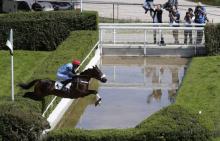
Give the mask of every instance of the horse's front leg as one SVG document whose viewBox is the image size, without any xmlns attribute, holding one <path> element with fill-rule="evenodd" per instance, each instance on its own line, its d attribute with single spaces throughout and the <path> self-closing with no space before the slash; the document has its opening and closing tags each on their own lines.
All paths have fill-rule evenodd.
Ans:
<svg viewBox="0 0 220 141">
<path fill-rule="evenodd" d="M 96 90 L 88 90 L 88 95 L 91 94 L 92 94 L 96 95 L 96 99 L 95 106 L 100 105 L 101 104 L 101 100 L 102 100 L 100 96 L 97 92 Z"/>
<path fill-rule="evenodd" d="M 101 100 L 102 100 L 99 94 L 97 92 L 96 97 L 95 107 L 96 106 L 101 104 Z"/>
</svg>

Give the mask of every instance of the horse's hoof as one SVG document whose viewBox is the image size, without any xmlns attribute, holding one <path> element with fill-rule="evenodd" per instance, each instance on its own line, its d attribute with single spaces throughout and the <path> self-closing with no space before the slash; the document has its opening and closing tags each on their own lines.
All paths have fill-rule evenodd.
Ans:
<svg viewBox="0 0 220 141">
<path fill-rule="evenodd" d="M 95 102 L 95 106 L 102 104 L 101 103 L 101 98 L 100 98 Z"/>
</svg>

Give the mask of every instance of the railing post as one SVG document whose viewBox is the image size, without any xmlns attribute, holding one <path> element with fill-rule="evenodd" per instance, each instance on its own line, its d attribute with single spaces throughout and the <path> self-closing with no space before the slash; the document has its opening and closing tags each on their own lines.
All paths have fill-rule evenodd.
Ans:
<svg viewBox="0 0 220 141">
<path fill-rule="evenodd" d="M 99 34 L 100 44 L 102 44 L 103 39 L 102 35 L 103 37 L 102 33 L 103 35 L 102 30 L 102 28 L 99 29 Z"/>
<path fill-rule="evenodd" d="M 102 32 L 102 28 L 100 28 L 99 31 L 99 42 L 100 40 L 99 45 L 100 49 L 100 53 L 102 56 L 102 43 L 103 39 L 102 34 L 103 36 Z"/>
<path fill-rule="evenodd" d="M 197 43 L 195 46 L 195 53 L 194 51 L 196 57 L 197 55 Z"/>
<path fill-rule="evenodd" d="M 115 3 L 113 3 L 113 24 L 114 22 L 114 16 L 115 10 L 114 12 L 115 7 Z"/>
<path fill-rule="evenodd" d="M 116 41 L 116 29 L 114 27 L 113 34 L 113 42 L 115 45 Z"/>
<path fill-rule="evenodd" d="M 80 4 L 81 14 L 83 9 L 83 4 L 82 0 L 80 2 Z"/>
<path fill-rule="evenodd" d="M 159 37 L 158 42 L 159 40 L 159 45 L 161 45 L 161 42 L 160 42 L 162 38 L 162 30 L 159 30 Z"/>
<path fill-rule="evenodd" d="M 147 39 L 147 32 L 145 28 L 144 33 L 144 45 L 146 45 Z"/>
<path fill-rule="evenodd" d="M 147 32 L 145 28 L 144 33 L 144 55 L 146 55 L 146 50 L 147 38 Z"/>
</svg>

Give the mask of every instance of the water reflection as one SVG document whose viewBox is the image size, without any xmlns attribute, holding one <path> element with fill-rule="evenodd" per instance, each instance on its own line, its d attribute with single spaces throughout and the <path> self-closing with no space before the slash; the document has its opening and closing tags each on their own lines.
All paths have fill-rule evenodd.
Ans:
<svg viewBox="0 0 220 141">
<path fill-rule="evenodd" d="M 152 87 L 156 84 L 160 86 L 160 88 L 157 88 L 152 90 L 152 94 L 149 95 L 147 99 L 147 103 L 150 104 L 150 102 L 154 99 L 159 102 L 161 101 L 161 96 L 164 95 L 164 96 L 167 95 L 167 98 L 171 101 L 169 102 L 174 103 L 175 101 L 176 93 L 178 88 L 182 81 L 184 74 L 186 68 L 185 65 L 182 65 L 178 66 L 162 66 L 164 67 L 159 66 L 151 67 L 145 67 L 147 85 L 151 86 Z"/>
<path fill-rule="evenodd" d="M 144 119 L 148 117 L 162 108 L 167 106 L 170 104 L 175 102 L 176 93 L 178 88 L 182 81 L 186 68 L 188 60 L 183 58 L 176 58 L 144 57 L 103 57 L 100 66 L 102 70 L 107 76 L 108 82 L 104 84 L 102 83 L 98 90 L 103 100 L 101 107 L 94 107 L 92 100 L 86 104 L 86 102 L 77 104 L 79 108 L 74 107 L 73 109 L 84 108 L 79 112 L 70 112 L 73 114 L 67 116 L 70 117 L 77 118 L 74 123 L 67 122 L 65 118 L 65 121 L 68 126 L 60 126 L 60 128 L 63 128 L 71 126 L 77 128 L 93 129 L 114 128 L 123 128 L 134 127 Z"/>
<path fill-rule="evenodd" d="M 144 60 L 141 64 L 139 59 L 136 61 L 140 63 L 140 64 L 130 63 L 126 61 L 127 64 L 123 63 L 123 61 L 117 61 L 117 63 L 111 64 L 111 62 L 107 61 L 102 61 L 104 62 L 108 62 L 107 64 L 103 63 L 102 65 L 102 69 L 106 72 L 108 77 L 110 78 L 108 83 L 102 86 L 107 87 L 132 87 L 134 88 L 143 87 L 147 89 L 151 89 L 151 94 L 147 96 L 147 103 L 150 104 L 152 100 L 156 100 L 156 101 L 160 102 L 162 97 L 166 97 L 170 102 L 170 103 L 174 103 L 177 90 L 182 81 L 186 68 L 186 66 L 187 60 L 182 58 L 177 58 L 178 61 L 174 61 L 174 64 L 170 63 L 171 59 L 176 59 L 176 58 L 154 58 L 154 62 L 148 61 L 148 59 L 152 60 L 152 58 L 141 58 Z M 159 62 L 163 59 L 163 63 Z M 121 59 L 124 60 L 125 58 Z M 131 57 L 133 59 L 131 60 L 135 59 Z"/>
<path fill-rule="evenodd" d="M 85 111 L 88 106 L 92 106 L 94 105 L 96 101 L 96 97 L 93 95 L 89 95 L 91 96 L 88 96 L 84 98 L 78 99 L 73 102 L 68 111 L 67 111 L 62 119 L 56 127 L 57 128 L 73 128 L 78 124 L 80 124 L 80 121 L 81 117 Z"/>
</svg>

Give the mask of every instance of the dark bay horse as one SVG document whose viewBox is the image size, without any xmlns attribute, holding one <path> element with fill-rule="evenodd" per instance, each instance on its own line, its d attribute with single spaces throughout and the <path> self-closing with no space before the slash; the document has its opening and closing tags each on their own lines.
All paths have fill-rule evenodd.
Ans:
<svg viewBox="0 0 220 141">
<path fill-rule="evenodd" d="M 107 81 L 106 77 L 97 66 L 92 67 L 94 68 L 90 68 L 80 73 L 81 74 L 75 77 L 71 80 L 71 85 L 69 90 L 67 91 L 66 91 L 55 89 L 55 81 L 47 79 L 37 79 L 30 82 L 26 84 L 24 83 L 19 83 L 21 84 L 17 85 L 24 89 L 28 89 L 32 87 L 33 86 L 35 86 L 33 92 L 26 92 L 23 97 L 27 97 L 38 101 L 44 100 L 44 97 L 50 95 L 54 95 L 59 97 L 75 99 L 86 96 L 92 94 L 97 95 L 99 99 L 96 101 L 100 102 L 101 100 L 100 96 L 98 95 L 96 90 L 88 90 L 89 82 L 91 78 L 97 79 L 98 80 L 104 83 Z"/>
</svg>

